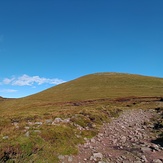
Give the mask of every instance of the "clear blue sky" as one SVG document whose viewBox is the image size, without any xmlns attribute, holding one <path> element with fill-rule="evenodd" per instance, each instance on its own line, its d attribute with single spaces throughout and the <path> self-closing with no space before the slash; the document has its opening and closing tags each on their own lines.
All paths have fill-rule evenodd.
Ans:
<svg viewBox="0 0 163 163">
<path fill-rule="evenodd" d="M 68 81 L 87 74 L 98 72 L 122 72 L 152 76 L 163 77 L 163 0 L 4 0 L 0 2 L 0 92 L 0 96 L 9 97 L 20 97 L 29 95 L 63 82 Z"/>
</svg>

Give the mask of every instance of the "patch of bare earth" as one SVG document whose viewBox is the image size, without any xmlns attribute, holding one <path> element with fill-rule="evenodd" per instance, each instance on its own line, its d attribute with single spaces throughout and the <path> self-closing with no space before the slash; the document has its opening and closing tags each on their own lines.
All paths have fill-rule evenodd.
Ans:
<svg viewBox="0 0 163 163">
<path fill-rule="evenodd" d="M 65 163 L 71 162 L 76 163 L 140 163 L 144 162 L 151 163 L 163 163 L 163 148 L 161 145 L 152 143 L 152 140 L 156 139 L 156 135 L 152 132 L 153 126 L 151 122 L 151 118 L 156 115 L 155 110 L 151 109 L 149 110 L 133 109 L 131 110 L 127 110 L 122 113 L 119 117 L 114 119 L 109 123 L 103 125 L 98 135 L 91 139 L 84 139 L 86 140 L 85 144 L 79 145 L 79 151 L 78 155 L 72 156 L 59 156 L 60 162 Z"/>
</svg>

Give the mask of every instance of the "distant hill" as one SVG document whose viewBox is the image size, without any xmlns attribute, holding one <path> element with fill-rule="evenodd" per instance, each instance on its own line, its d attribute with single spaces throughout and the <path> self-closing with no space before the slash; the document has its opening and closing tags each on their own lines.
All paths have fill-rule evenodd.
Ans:
<svg viewBox="0 0 163 163">
<path fill-rule="evenodd" d="M 0 97 L 0 101 L 2 101 L 6 99 L 7 98 L 3 98 L 1 95 Z"/>
<path fill-rule="evenodd" d="M 85 139 L 89 139 L 97 135 L 102 124 L 111 121 L 113 117 L 117 117 L 123 110 L 134 109 L 145 109 L 156 108 L 158 112 L 161 108 L 157 107 L 162 105 L 163 97 L 163 79 L 161 78 L 151 77 L 138 75 L 117 73 L 97 73 L 84 76 L 76 79 L 50 88 L 41 92 L 23 98 L 15 99 L 7 99 L 0 97 L 0 162 L 24 162 L 59 162 L 58 156 L 77 154 L 77 144 L 83 144 Z M 162 120 L 158 123 L 162 124 Z"/>
<path fill-rule="evenodd" d="M 122 97 L 133 96 L 162 96 L 163 94 L 163 78 L 150 77 L 146 76 L 136 75 L 131 74 L 113 73 L 97 73 L 95 74 L 87 75 L 66 83 L 61 84 L 53 87 L 44 91 L 25 98 L 26 99 L 40 100 L 57 101 L 73 101 L 93 99 L 110 98 Z"/>
<path fill-rule="evenodd" d="M 43 91 L 20 99 L 12 100 L 2 103 L 0 107 L 7 108 L 10 106 L 13 108 L 29 108 L 29 106 L 34 108 L 38 105 L 42 105 L 51 104 L 59 102 L 81 101 L 85 100 L 104 99 L 109 98 L 111 99 L 121 97 L 129 97 L 133 96 L 140 97 L 163 96 L 163 78 L 159 78 L 139 75 L 130 74 L 116 73 L 97 73 L 93 74 L 90 74 L 62 84 L 55 86 Z"/>
</svg>

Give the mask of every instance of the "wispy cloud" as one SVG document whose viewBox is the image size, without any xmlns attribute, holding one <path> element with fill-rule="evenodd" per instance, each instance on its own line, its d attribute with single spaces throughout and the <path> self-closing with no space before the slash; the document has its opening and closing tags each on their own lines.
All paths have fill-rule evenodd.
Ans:
<svg viewBox="0 0 163 163">
<path fill-rule="evenodd" d="M 0 92 L 10 93 L 15 92 L 19 91 L 18 90 L 12 89 L 1 89 Z"/>
<path fill-rule="evenodd" d="M 5 78 L 2 83 L 5 84 L 10 84 L 15 78 L 14 77 L 12 78 L 8 79 L 10 78 Z"/>
<path fill-rule="evenodd" d="M 4 81 L 1 82 L 1 84 L 9 85 L 7 84 L 18 86 L 33 86 L 35 84 L 39 85 L 44 84 L 53 84 L 55 85 L 60 84 L 66 81 L 64 81 L 64 80 L 56 78 L 48 78 L 36 76 L 31 76 L 24 74 L 24 75 L 17 77 L 6 78 L 2 80 Z"/>
</svg>

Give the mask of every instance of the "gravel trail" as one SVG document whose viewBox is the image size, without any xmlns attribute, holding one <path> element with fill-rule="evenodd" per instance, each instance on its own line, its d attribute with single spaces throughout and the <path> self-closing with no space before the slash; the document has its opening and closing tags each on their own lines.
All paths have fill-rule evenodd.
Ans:
<svg viewBox="0 0 163 163">
<path fill-rule="evenodd" d="M 153 125 L 150 120 L 156 113 L 154 109 L 149 110 L 135 109 L 125 110 L 118 118 L 114 118 L 111 122 L 103 125 L 98 135 L 91 139 L 86 139 L 85 144 L 78 146 L 79 150 L 78 155 L 74 156 L 59 156 L 61 163 L 67 163 L 71 162 L 74 163 L 141 163 L 145 162 L 150 163 L 163 163 L 163 148 L 158 144 L 150 143 L 155 138 L 153 133 L 151 132 Z"/>
</svg>

